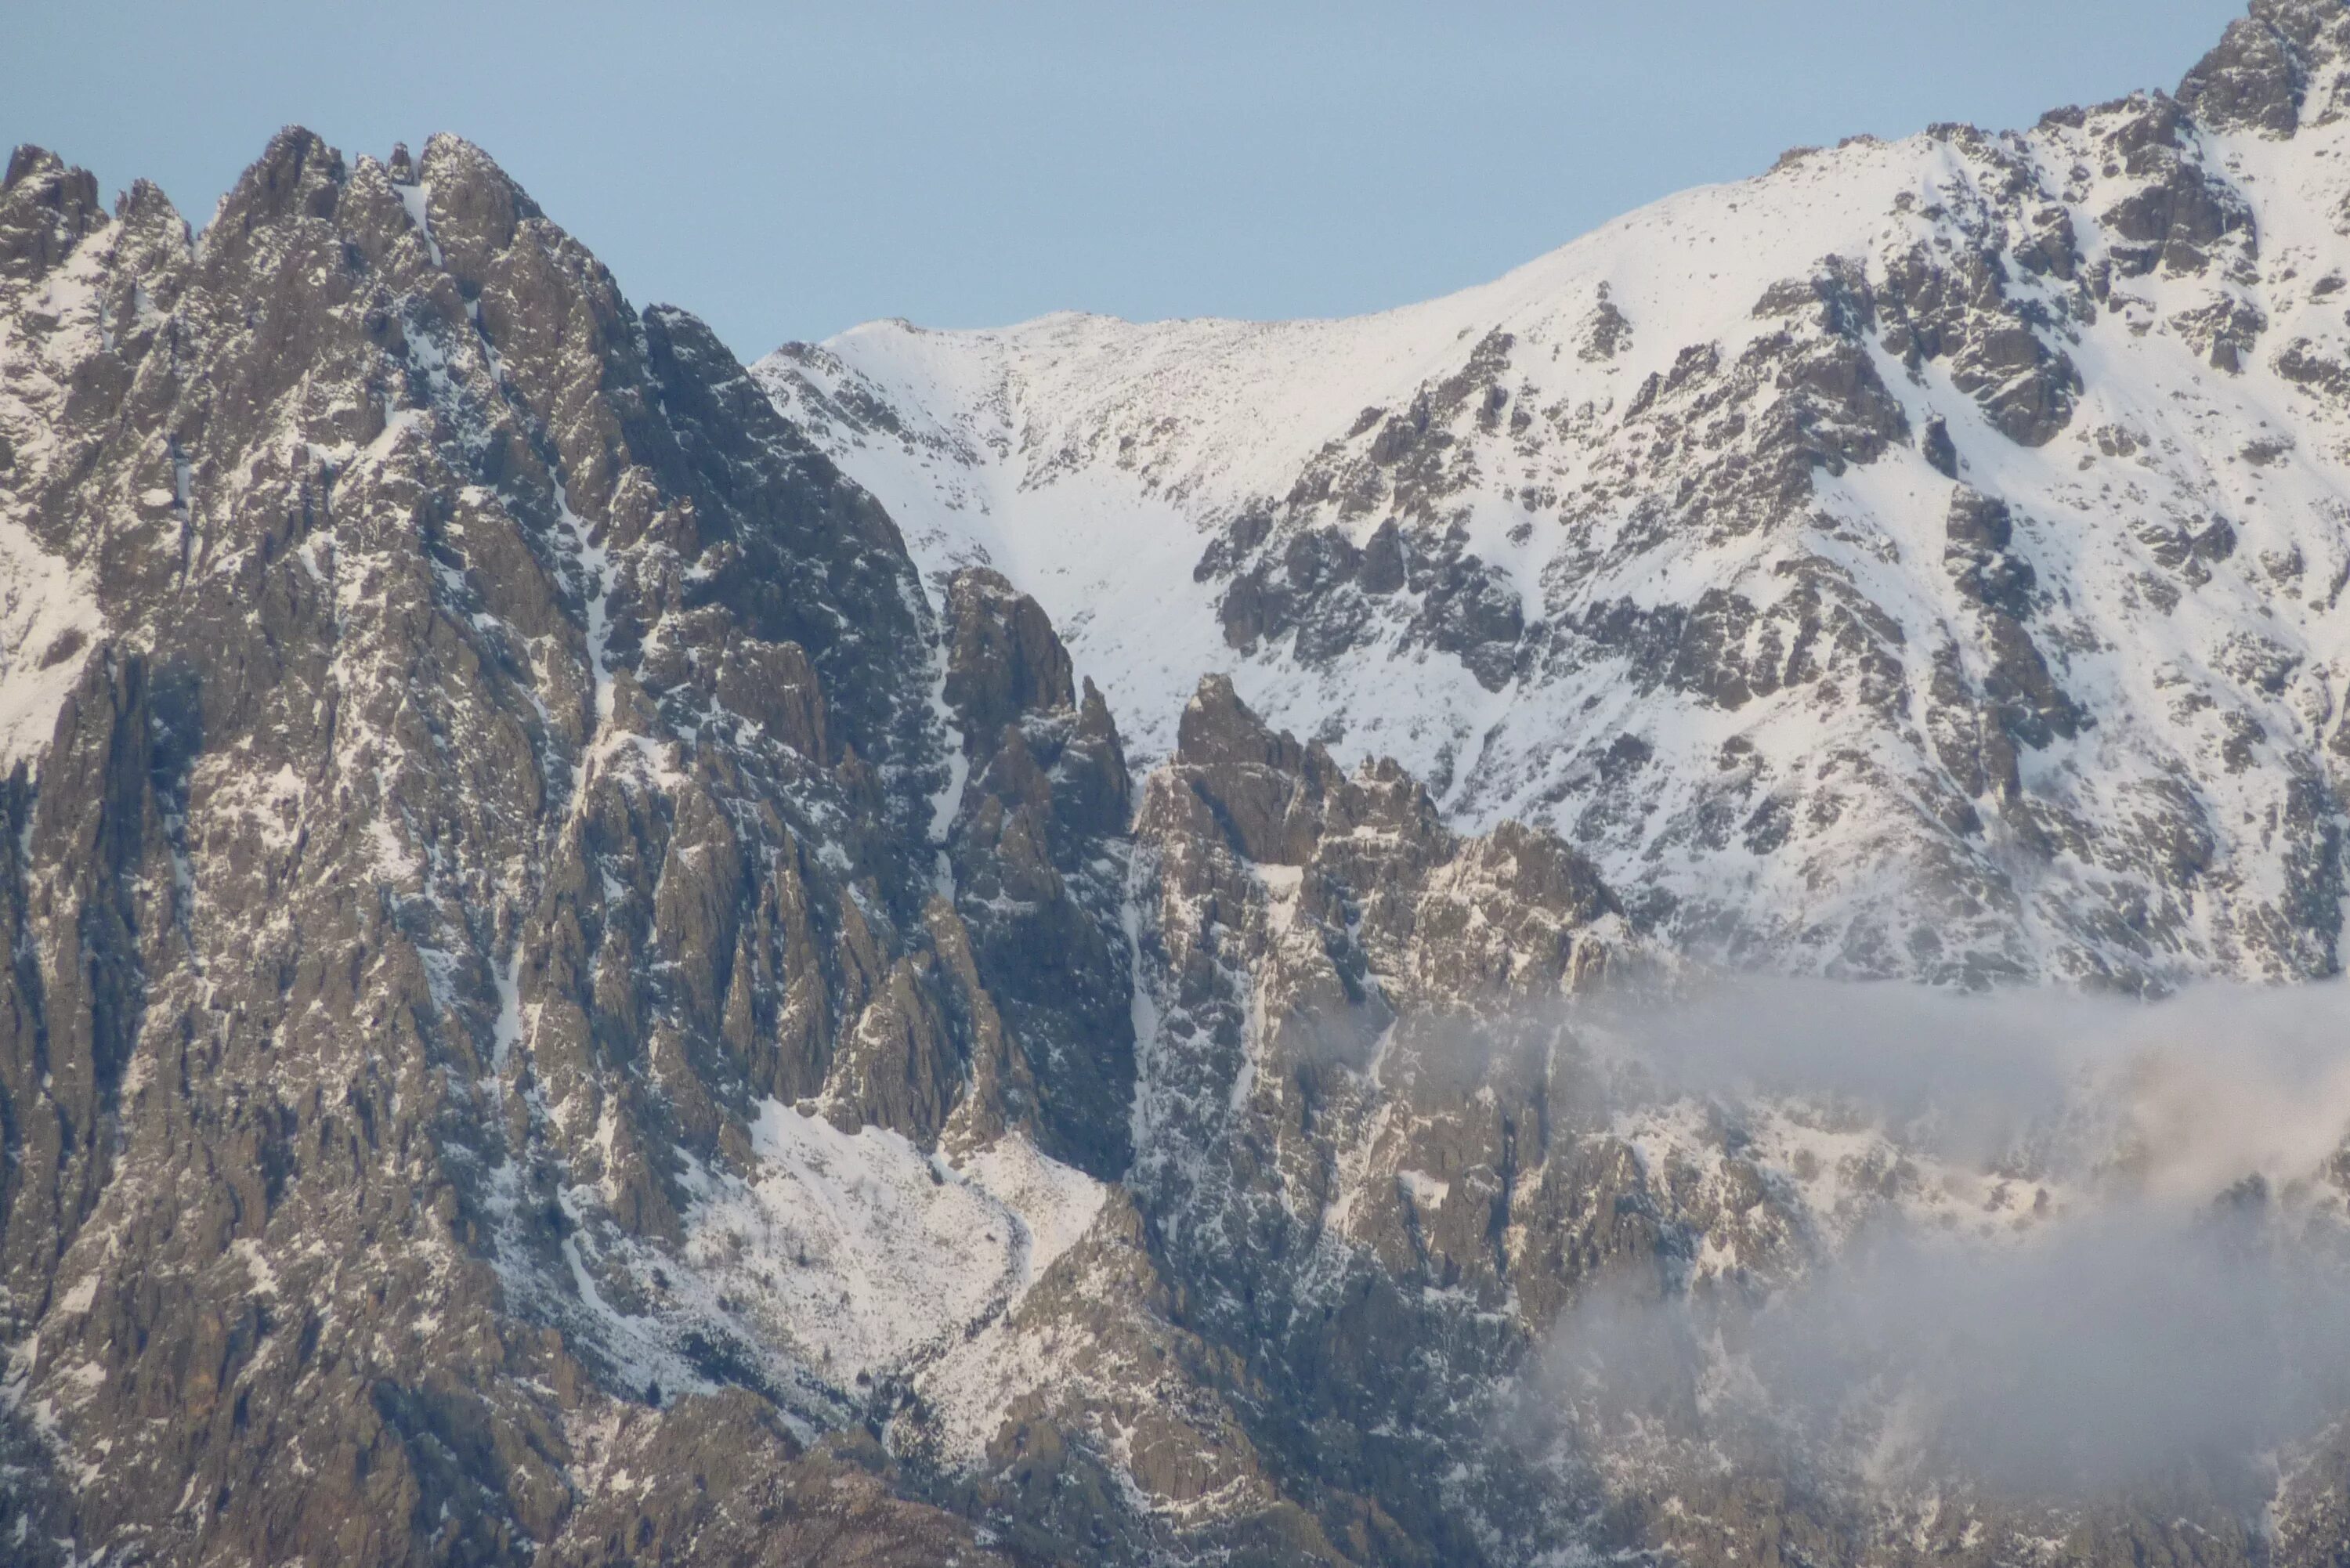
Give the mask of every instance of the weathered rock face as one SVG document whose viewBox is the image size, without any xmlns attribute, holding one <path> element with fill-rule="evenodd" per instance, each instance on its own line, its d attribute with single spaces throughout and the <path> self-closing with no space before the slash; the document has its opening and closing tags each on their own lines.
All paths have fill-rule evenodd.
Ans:
<svg viewBox="0 0 2350 1568">
<path fill-rule="evenodd" d="M 948 846 L 959 913 L 969 930 L 975 981 L 1000 1009 L 1006 1056 L 981 1064 L 983 1081 L 1000 1085 L 991 1120 L 974 1122 L 966 1136 L 990 1137 L 1015 1124 L 1048 1154 L 1104 1180 L 1116 1180 L 1131 1158 L 1127 1114 L 1134 1087 L 1131 960 L 1120 923 L 1130 776 L 1106 701 L 1089 680 L 1076 692 L 1068 655 L 1038 606 L 989 571 L 957 576 L 946 597 L 944 699 L 962 740 L 964 783 Z"/>
<path fill-rule="evenodd" d="M 16 1541 L 170 1560 L 475 1560 L 659 1551 L 730 1557 L 744 1508 L 800 1521 L 759 1551 L 928 1561 L 969 1532 L 908 1503 L 853 1503 L 793 1480 L 812 1417 L 834 1421 L 862 1395 L 754 1334 L 732 1297 L 682 1299 L 659 1260 L 695 1244 L 713 1193 L 751 1169 L 761 1104 L 783 1099 L 918 1147 L 993 1146 L 1010 1127 L 1114 1175 L 1131 1051 L 1116 916 L 1101 914 L 1096 837 L 1123 828 L 1126 769 L 1099 696 L 1075 710 L 1066 659 L 1030 605 L 959 609 L 947 649 L 891 521 L 788 427 L 702 326 L 679 312 L 632 310 L 599 266 L 473 147 L 442 137 L 394 171 L 288 130 L 241 181 L 199 243 L 149 185 L 104 214 L 89 175 L 20 151 L 0 201 L 0 514 L 8 578 L 6 857 L 0 895 L 16 957 L 0 983 L 0 1266 L 11 1441 L 47 1481 L 11 1490 Z M 589 1469 L 692 1456 L 752 1444 L 702 1502 L 590 1507 Z M 965 819 L 949 831 L 937 800 L 962 765 L 930 700 L 943 677 L 980 765 Z M 1060 682 L 981 694 L 969 678 L 1026 637 Z M 758 1388 L 764 1401 L 695 1399 L 674 1430 L 649 1408 L 726 1383 Z"/>
<path fill-rule="evenodd" d="M 1402 1476 L 1471 1429 L 1466 1413 L 1331 1462 L 1316 1445 L 1435 1399 L 1524 1333 L 1418 1303 L 1422 1279 L 1501 1299 L 1515 1254 L 1491 1245 L 1474 1198 L 1422 1224 L 1394 1162 L 1427 1162 L 1483 1192 L 1553 1168 L 1539 1133 L 1551 1044 L 1508 1054 L 1503 1112 L 1460 1108 L 1479 1072 L 1421 1094 L 1435 1121 L 1389 1149 L 1373 1126 L 1459 996 L 1552 996 L 1586 982 L 1630 933 L 1588 865 L 1540 833 L 1461 841 L 1392 765 L 1348 777 L 1211 682 L 1139 814 L 1117 726 L 1035 603 L 983 570 L 956 576 L 935 612 L 887 515 L 809 448 L 691 317 L 629 307 L 607 275 L 476 149 L 445 137 L 386 167 L 286 132 L 195 240 L 151 186 L 101 214 L 88 177 L 20 153 L 0 214 L 11 244 L 0 348 L 10 632 L 1 1071 L 8 1531 L 35 1562 L 105 1550 L 158 1560 L 987 1561 L 983 1534 L 1027 1559 L 1178 1554 L 1359 1560 L 1472 1549 L 1458 1501 Z M 1367 1333 L 1437 1335 L 1455 1359 L 1403 1392 L 1358 1377 Z M 1519 1198 L 1532 1247 L 1617 1223 Z M 1283 1302 L 1326 1305 L 1326 1331 L 1265 1339 Z M 1210 1241 L 1262 1236 L 1262 1260 Z"/>
<path fill-rule="evenodd" d="M 1479 290 L 1356 322 L 1129 324 L 1062 316 L 997 333 L 934 333 L 880 323 L 761 362 L 769 392 L 899 517 L 926 570 L 1015 561 L 1122 716 L 1139 764 L 1167 756 L 1198 670 L 1227 667 L 1249 701 L 1345 761 L 1391 754 L 1428 781 L 1448 821 L 1468 831 L 1539 821 L 1569 836 L 1676 945 L 1786 971 L 1973 984 L 2042 978 L 2144 992 L 2208 974 L 2294 980 L 2339 971 L 2344 705 L 2350 670 L 2337 606 L 2350 566 L 2350 338 L 2345 337 L 2350 24 L 2337 0 L 2261 0 L 2178 89 L 2053 115 L 2020 134 L 1945 125 L 1906 141 L 1796 151 L 1761 178 L 1661 202 Z M 1995 556 L 1961 559 L 1945 522 L 1980 499 L 2008 520 Z"/>
<path fill-rule="evenodd" d="M 1572 1039 L 1544 1010 L 1635 959 L 1639 943 L 1587 863 L 1553 837 L 1522 828 L 1465 841 L 1443 826 L 1424 790 L 1390 763 L 1342 774 L 1322 747 L 1270 730 L 1214 677 L 1185 711 L 1179 753 L 1148 780 L 1129 844 L 1115 845 L 1132 993 L 1131 1164 L 1090 1225 L 1004 1315 L 909 1374 L 888 1428 L 891 1449 L 947 1475 L 1000 1538 L 1032 1550 L 1085 1521 L 1097 1556 L 1135 1561 L 1213 1551 L 1251 1562 L 1504 1560 L 1571 1521 L 1578 1501 L 1549 1486 L 1492 1428 L 1508 1377 L 1565 1296 L 1612 1262 L 1655 1272 L 1657 1237 L 1630 1150 L 1608 1138 Z M 951 620 L 1001 580 L 967 573 L 950 588 Z M 1382 1358 L 1401 1345 L 1417 1346 L 1408 1368 Z"/>
<path fill-rule="evenodd" d="M 1281 1393 L 1255 1440 L 1274 1471 L 1306 1483 L 1333 1537 L 1395 1530 L 1443 1555 L 1470 1552 L 1464 1511 L 1438 1481 L 1451 1459 L 1503 1469 L 1480 1488 L 1509 1490 L 1508 1455 L 1490 1453 L 1479 1389 L 1563 1292 L 1609 1260 L 1653 1261 L 1653 1231 L 1610 1186 L 1632 1173 L 1605 1139 L 1590 1143 L 1597 1103 L 1579 1092 L 1572 1037 L 1516 1020 L 1519 1010 L 1588 988 L 1633 942 L 1612 897 L 1582 857 L 1546 835 L 1510 826 L 1486 840 L 1461 840 L 1442 826 L 1424 789 L 1389 763 L 1344 775 L 1323 749 L 1270 731 L 1215 677 L 1185 710 L 1176 757 L 1149 781 L 1139 816 L 1136 881 L 1146 993 L 1155 1025 L 1139 1063 L 1134 1192 L 1158 1221 L 1169 1266 L 1188 1287 L 1190 1319 Z M 1423 1345 L 1409 1367 L 1381 1364 L 1381 1345 Z"/>
<path fill-rule="evenodd" d="M 2200 121 L 2218 131 L 2250 130 L 2274 137 L 2292 137 L 2307 119 L 2324 123 L 2339 114 L 2345 107 L 2339 63 L 2350 36 L 2341 6 L 2324 0 L 2253 0 L 2248 16 L 2230 23 L 2220 45 L 2187 76 L 2178 92 L 2179 102 Z"/>
</svg>

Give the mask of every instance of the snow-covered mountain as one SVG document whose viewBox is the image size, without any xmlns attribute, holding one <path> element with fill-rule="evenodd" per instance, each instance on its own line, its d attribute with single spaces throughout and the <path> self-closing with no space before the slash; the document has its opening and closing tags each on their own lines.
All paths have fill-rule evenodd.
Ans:
<svg viewBox="0 0 2350 1568">
<path fill-rule="evenodd" d="M 1390 754 L 1430 781 L 1451 822 L 1552 824 L 1592 855 L 1634 908 L 1680 945 L 1790 970 L 1968 981 L 2045 978 L 2137 987 L 2206 973 L 2293 979 L 2339 969 L 2350 681 L 2350 47 L 2332 0 L 2263 0 L 2172 97 L 2147 94 L 2002 134 L 1949 125 L 1907 140 L 1790 151 L 1767 174 L 1660 201 L 1481 288 L 1367 318 L 1269 324 L 1052 317 L 1001 331 L 937 332 L 890 321 L 775 352 L 755 369 L 777 403 L 895 515 L 926 573 L 987 562 L 1039 599 L 1122 717 L 1138 766 L 1161 759 L 1200 670 L 1227 670 L 1248 702 L 1346 759 Z"/>
<path fill-rule="evenodd" d="M 445 134 L 378 161 L 286 130 L 197 231 L 144 182 L 107 209 L 89 172 L 23 147 L 0 180 L 0 1562 L 14 1564 L 1372 1564 L 2333 1566 L 2350 1542 L 2350 1087 L 2340 986 L 2215 992 L 2154 1008 L 2046 989 L 1703 983 L 1711 954 L 1842 972 L 2155 984 L 2200 973 L 2314 977 L 2339 950 L 2349 278 L 2334 270 L 2350 10 L 2262 0 L 2181 91 L 1990 135 L 1851 146 L 1642 213 L 1484 291 L 1361 323 L 1137 327 L 1065 317 L 993 336 L 875 328 L 747 370 L 689 313 L 643 308 L 479 148 Z"/>
</svg>

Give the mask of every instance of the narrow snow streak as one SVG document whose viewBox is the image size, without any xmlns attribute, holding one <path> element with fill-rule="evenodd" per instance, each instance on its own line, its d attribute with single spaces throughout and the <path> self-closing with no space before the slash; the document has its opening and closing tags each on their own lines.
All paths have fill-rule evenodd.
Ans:
<svg viewBox="0 0 2350 1568">
<path fill-rule="evenodd" d="M 572 510 L 564 483 L 555 481 L 555 493 L 559 524 L 571 537 L 577 577 L 588 621 L 587 639 L 595 691 L 595 708 L 598 729 L 612 716 L 615 701 L 608 654 L 610 629 L 608 608 L 615 574 L 608 548 L 593 541 L 588 525 Z"/>
<path fill-rule="evenodd" d="M 432 233 L 429 218 L 428 206 L 431 185 L 426 181 L 408 184 L 398 184 L 394 186 L 410 218 L 424 239 L 432 265 L 437 268 L 444 265 L 442 253 Z"/>
</svg>

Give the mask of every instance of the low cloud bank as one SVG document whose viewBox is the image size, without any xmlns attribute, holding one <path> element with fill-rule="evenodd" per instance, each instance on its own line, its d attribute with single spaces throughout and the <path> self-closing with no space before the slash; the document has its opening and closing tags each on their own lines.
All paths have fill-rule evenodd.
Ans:
<svg viewBox="0 0 2350 1568">
<path fill-rule="evenodd" d="M 1779 1098 L 1842 1106 L 1918 1150 L 1958 1160 L 2020 1159 L 2050 1165 L 2063 1174 L 2130 1183 L 2152 1200 L 2199 1202 L 2247 1176 L 2283 1184 L 2308 1177 L 2340 1148 L 2350 1131 L 2350 988 L 2339 983 L 2288 988 L 2205 987 L 2158 1003 L 2022 991 L 1972 997 L 1901 986 L 1750 980 L 1720 982 L 1663 1008 L 1606 1007 L 1586 1016 L 1599 1052 L 1627 1099 L 1691 1097 L 1731 1103 Z"/>
<path fill-rule="evenodd" d="M 1602 1424 L 1666 1425 L 1731 1447 L 1763 1443 L 1871 1482 L 1930 1487 L 1958 1480 L 2034 1500 L 2074 1500 L 2243 1462 L 2305 1438 L 2350 1411 L 2350 1232 L 2342 1149 L 2350 1133 L 2350 991 L 2337 985 L 2262 991 L 2213 987 L 2156 1005 L 2033 993 L 1966 999 L 1898 988 L 1752 981 L 1725 985 L 1663 1012 L 1612 1013 L 1593 1031 L 1620 1091 L 1633 1098 L 1829 1103 L 1936 1158 L 2023 1168 L 2061 1182 L 2066 1199 L 2042 1220 L 1986 1234 L 1881 1218 L 1780 1290 L 1761 1295 L 1733 1281 L 1664 1296 L 1602 1289 L 1561 1322 L 1545 1370 L 1555 1393 Z"/>
</svg>

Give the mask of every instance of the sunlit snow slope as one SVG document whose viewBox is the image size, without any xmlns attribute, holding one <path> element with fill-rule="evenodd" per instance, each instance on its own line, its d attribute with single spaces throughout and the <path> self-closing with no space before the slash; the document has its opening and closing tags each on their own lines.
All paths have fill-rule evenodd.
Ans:
<svg viewBox="0 0 2350 1568">
<path fill-rule="evenodd" d="M 2297 977 L 2339 967 L 2350 561 L 2350 227 L 2344 11 L 2329 0 L 2265 3 L 2182 87 L 1994 135 L 1961 127 L 1789 155 L 1759 178 L 1670 197 L 1478 289 L 1379 316 L 1324 323 L 1127 322 L 1063 314 L 999 331 L 937 333 L 890 321 L 775 352 L 757 370 L 776 402 L 888 505 L 928 573 L 985 560 L 1039 598 L 1117 709 L 1139 766 L 1159 758 L 1201 670 L 1228 669 L 1246 701 L 1347 761 L 1386 753 L 1429 777 L 1463 826 L 1515 817 L 1554 824 L 1588 849 L 1644 916 L 1690 947 L 1786 969 L 1974 981 L 2047 976 L 2136 986 L 2203 973 Z"/>
</svg>

